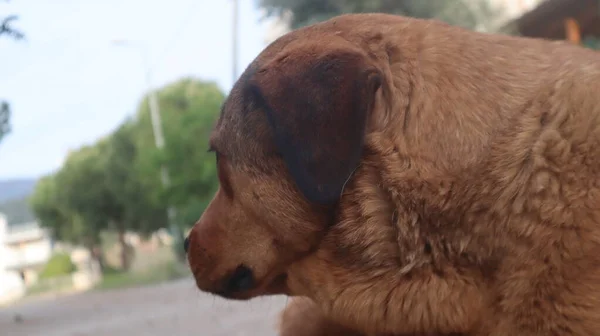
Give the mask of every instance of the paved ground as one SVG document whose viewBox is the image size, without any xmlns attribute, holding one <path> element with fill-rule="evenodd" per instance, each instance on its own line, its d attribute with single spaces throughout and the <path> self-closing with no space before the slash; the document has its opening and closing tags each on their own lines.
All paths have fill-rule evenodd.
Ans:
<svg viewBox="0 0 600 336">
<path fill-rule="evenodd" d="M 44 299 L 26 302 L 0 309 L 0 335 L 5 336 L 109 336 L 165 335 L 170 336 L 276 336 L 276 319 L 287 299 L 283 297 L 260 298 L 247 302 L 235 302 L 222 300 L 199 292 L 190 278 L 155 286 L 100 292 L 91 292 L 53 299 Z"/>
</svg>

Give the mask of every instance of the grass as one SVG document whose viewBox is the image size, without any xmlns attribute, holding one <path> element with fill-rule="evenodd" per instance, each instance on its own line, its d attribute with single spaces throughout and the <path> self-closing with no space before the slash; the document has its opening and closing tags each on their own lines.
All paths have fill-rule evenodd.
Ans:
<svg viewBox="0 0 600 336">
<path fill-rule="evenodd" d="M 156 284 L 182 278 L 190 274 L 185 266 L 175 261 L 168 261 L 153 266 L 144 270 L 124 272 L 122 271 L 111 269 L 106 271 L 101 282 L 96 287 L 96 289 L 101 290 L 134 287 Z"/>
<path fill-rule="evenodd" d="M 190 272 L 185 265 L 177 261 L 174 251 L 173 246 L 162 246 L 151 252 L 147 252 L 137 251 L 133 260 L 131 267 L 128 271 L 107 267 L 104 271 L 102 281 L 94 288 L 97 290 L 102 290 L 142 286 L 156 284 L 178 279 L 187 276 Z"/>
<path fill-rule="evenodd" d="M 67 291 L 72 288 L 72 279 L 70 273 L 69 275 L 47 279 L 41 281 L 27 288 L 26 292 L 26 296 L 35 296 L 46 293 L 51 292 L 58 292 Z"/>
<path fill-rule="evenodd" d="M 129 271 L 122 271 L 107 265 L 104 270 L 101 282 L 94 287 L 95 290 L 103 290 L 141 286 L 156 284 L 182 278 L 191 274 L 187 267 L 176 259 L 172 246 L 162 246 L 156 250 L 149 252 L 137 252 Z M 27 289 L 26 296 L 35 296 L 47 293 L 57 293 L 69 291 L 72 287 L 72 278 L 70 274 L 63 276 L 59 276 L 47 279 L 40 279 L 40 281 Z"/>
</svg>

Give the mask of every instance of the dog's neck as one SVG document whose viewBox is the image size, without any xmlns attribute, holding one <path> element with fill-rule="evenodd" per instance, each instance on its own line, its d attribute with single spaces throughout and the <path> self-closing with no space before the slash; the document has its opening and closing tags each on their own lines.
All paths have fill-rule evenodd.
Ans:
<svg viewBox="0 0 600 336">
<path fill-rule="evenodd" d="M 492 179 L 490 168 L 473 166 L 450 173 L 425 160 L 409 160 L 399 152 L 385 135 L 373 133 L 367 139 L 365 158 L 343 193 L 336 222 L 326 235 L 318 252 L 300 263 L 292 274 L 292 286 L 297 293 L 309 296 L 324 305 L 323 309 L 334 318 L 360 329 L 370 325 L 374 334 L 393 333 L 438 333 L 467 332 L 473 330 L 488 312 L 491 296 L 489 288 L 505 252 L 502 237 L 503 222 L 492 223 L 489 215 L 493 209 L 480 208 L 476 198 L 502 197 L 502 181 Z M 498 233 L 490 236 L 490 229 L 496 227 Z"/>
<path fill-rule="evenodd" d="M 290 272 L 290 286 L 296 294 L 312 297 L 333 318 L 360 330 L 368 325 L 373 334 L 400 333 L 438 333 L 465 332 L 479 322 L 479 313 L 485 313 L 487 296 L 484 278 L 493 275 L 495 263 L 493 246 L 487 251 L 476 250 L 482 243 L 470 244 L 475 235 L 459 223 L 461 209 L 449 205 L 456 199 L 453 193 L 459 190 L 458 181 L 439 177 L 425 178 L 399 159 L 390 159 L 396 155 L 392 150 L 369 154 L 348 184 L 342 198 L 336 223 L 328 232 L 318 252 L 299 263 Z"/>
</svg>

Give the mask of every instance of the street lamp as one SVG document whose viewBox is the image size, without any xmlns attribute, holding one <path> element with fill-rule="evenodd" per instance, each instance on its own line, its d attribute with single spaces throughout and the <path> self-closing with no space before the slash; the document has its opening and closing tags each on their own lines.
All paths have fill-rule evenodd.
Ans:
<svg viewBox="0 0 600 336">
<path fill-rule="evenodd" d="M 232 75 L 233 79 L 232 84 L 236 82 L 238 77 L 238 41 L 239 35 L 238 36 L 239 27 L 238 29 L 239 23 L 239 4 L 238 0 L 233 0 L 232 25 Z"/>
<path fill-rule="evenodd" d="M 115 40 L 111 43 L 116 46 L 133 48 L 138 51 L 142 59 L 145 72 L 145 77 L 149 98 L 149 109 L 155 145 L 160 150 L 164 150 L 165 142 L 163 131 L 162 124 L 156 92 L 152 86 L 151 69 L 148 55 L 148 51 L 144 45 L 139 44 L 126 40 Z M 170 230 L 174 237 L 176 242 L 182 239 L 179 228 L 176 224 L 177 213 L 176 208 L 169 204 L 167 208 L 167 213 Z M 165 164 L 161 164 L 160 171 L 161 181 L 164 188 L 167 189 L 171 184 L 169 172 Z"/>
</svg>

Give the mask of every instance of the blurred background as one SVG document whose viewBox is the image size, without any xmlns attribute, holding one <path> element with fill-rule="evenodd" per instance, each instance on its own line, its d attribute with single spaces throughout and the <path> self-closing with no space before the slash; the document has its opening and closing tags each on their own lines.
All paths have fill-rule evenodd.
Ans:
<svg viewBox="0 0 600 336">
<path fill-rule="evenodd" d="M 478 31 L 565 40 L 591 48 L 600 48 L 600 1 L 594 0 L 127 0 L 82 1 L 0 0 L 0 335 L 275 335 L 276 316 L 286 299 L 278 297 L 233 303 L 197 292 L 186 268 L 181 241 L 210 200 L 217 186 L 214 156 L 207 152 L 207 138 L 231 86 L 242 71 L 264 47 L 289 30 L 315 23 L 339 14 L 357 12 L 385 12 L 423 18 L 434 18 Z"/>
</svg>

